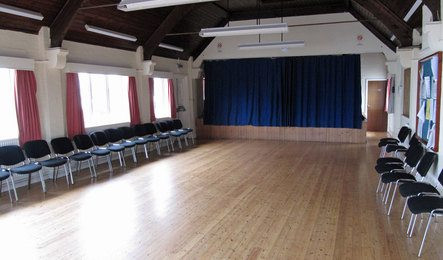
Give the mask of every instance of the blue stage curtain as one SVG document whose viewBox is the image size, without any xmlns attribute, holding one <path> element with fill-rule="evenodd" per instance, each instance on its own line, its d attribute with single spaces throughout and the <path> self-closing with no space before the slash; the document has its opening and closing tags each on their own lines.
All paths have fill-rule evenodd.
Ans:
<svg viewBox="0 0 443 260">
<path fill-rule="evenodd" d="M 205 61 L 204 65 L 205 79 L 205 92 L 204 123 L 211 125 L 243 125 L 266 126 L 317 127 L 348 128 L 361 128 L 362 121 L 361 106 L 361 84 L 360 55 L 342 55 L 338 56 L 317 56 L 274 58 L 243 59 L 214 61 Z"/>
</svg>

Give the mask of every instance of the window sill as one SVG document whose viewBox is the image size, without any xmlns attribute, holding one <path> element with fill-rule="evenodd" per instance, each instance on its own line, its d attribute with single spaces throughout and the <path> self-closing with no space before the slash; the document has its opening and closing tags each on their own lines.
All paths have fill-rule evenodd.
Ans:
<svg viewBox="0 0 443 260">
<path fill-rule="evenodd" d="M 97 131 L 101 131 L 106 129 L 113 128 L 125 127 L 130 125 L 130 122 L 124 122 L 122 123 L 121 123 L 105 125 L 90 127 L 88 127 L 85 129 L 87 133 L 91 133 Z"/>
</svg>

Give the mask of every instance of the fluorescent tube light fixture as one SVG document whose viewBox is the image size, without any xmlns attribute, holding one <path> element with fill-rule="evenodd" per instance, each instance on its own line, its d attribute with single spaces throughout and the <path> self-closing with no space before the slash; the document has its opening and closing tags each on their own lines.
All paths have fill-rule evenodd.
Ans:
<svg viewBox="0 0 443 260">
<path fill-rule="evenodd" d="M 201 37 L 218 37 L 229 36 L 246 35 L 265 34 L 269 34 L 288 33 L 288 27 L 287 23 L 278 23 L 276 24 L 267 24 L 255 25 L 239 26 L 223 27 L 209 28 L 201 29 L 200 34 Z"/>
<path fill-rule="evenodd" d="M 282 42 L 276 42 L 262 43 L 242 44 L 237 47 L 241 50 L 245 50 L 264 49 L 274 49 L 278 48 L 284 50 L 286 50 L 290 48 L 302 47 L 306 46 L 304 41 L 286 41 Z"/>
<path fill-rule="evenodd" d="M 0 5 L 0 12 L 6 13 L 19 16 L 25 17 L 37 20 L 41 20 L 40 21 L 44 19 L 43 15 L 40 13 L 24 9 L 12 6 L 1 4 Z"/>
<path fill-rule="evenodd" d="M 184 5 L 189 4 L 207 2 L 216 1 L 218 0 L 121 0 L 120 4 L 116 7 L 120 10 L 125 11 L 133 11 L 147 9 L 151 9 L 170 6 Z"/>
<path fill-rule="evenodd" d="M 137 41 L 137 38 L 133 36 L 122 33 L 117 32 L 110 30 L 94 26 L 86 24 L 85 27 L 85 29 L 89 32 L 91 32 L 104 35 L 115 38 L 117 38 L 125 40 L 134 42 Z"/>
<path fill-rule="evenodd" d="M 159 46 L 161 48 L 167 49 L 179 52 L 183 52 L 184 50 L 183 48 L 169 44 L 164 43 L 160 43 Z"/>
</svg>

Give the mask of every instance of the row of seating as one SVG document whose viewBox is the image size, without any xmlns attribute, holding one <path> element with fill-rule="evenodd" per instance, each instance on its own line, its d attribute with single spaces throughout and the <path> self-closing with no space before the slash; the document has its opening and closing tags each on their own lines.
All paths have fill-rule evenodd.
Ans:
<svg viewBox="0 0 443 260">
<path fill-rule="evenodd" d="M 437 154 L 431 151 L 427 151 L 423 146 L 416 134 L 413 134 L 409 141 L 409 147 L 402 145 L 412 130 L 407 127 L 402 127 L 397 138 L 385 138 L 380 140 L 379 145 L 381 149 L 381 156 L 376 163 L 375 169 L 379 176 L 379 181 L 376 192 L 382 192 L 382 203 L 387 204 L 391 197 L 387 215 L 390 216 L 394 200 L 398 190 L 401 197 L 405 198 L 405 202 L 402 213 L 401 219 L 404 219 L 406 208 L 411 212 L 411 216 L 407 231 L 407 236 L 412 237 L 418 215 L 429 213 L 429 219 L 423 237 L 418 254 L 419 258 L 422 254 L 427 234 L 432 220 L 435 216 L 443 214 L 443 198 L 437 188 L 430 183 L 424 181 L 431 167 L 437 158 Z M 438 179 L 439 183 L 443 186 L 443 169 Z M 391 157 L 386 157 L 385 154 L 395 154 Z"/>
<path fill-rule="evenodd" d="M 53 169 L 53 180 L 57 180 L 59 167 L 64 167 L 66 175 L 66 180 L 69 185 L 74 183 L 72 167 L 72 162 L 76 162 L 77 172 L 81 169 L 82 162 L 87 162 L 91 177 L 92 178 L 98 177 L 95 168 L 100 157 L 106 157 L 110 173 L 113 173 L 112 160 L 112 156 L 114 153 L 118 155 L 119 162 L 121 167 L 126 167 L 125 156 L 125 150 L 131 150 L 133 161 L 137 164 L 137 147 L 142 146 L 144 149 L 145 158 L 149 158 L 150 144 L 155 145 L 158 155 L 161 155 L 161 146 L 163 142 L 166 146 L 169 152 L 174 150 L 174 143 L 177 142 L 181 150 L 182 148 L 181 138 L 184 139 L 186 146 L 188 146 L 188 136 L 195 143 L 191 128 L 183 128 L 182 122 L 178 119 L 159 122 L 142 124 L 131 127 L 122 127 L 115 129 L 109 129 L 94 132 L 89 135 L 75 135 L 72 140 L 66 137 L 60 137 L 51 140 L 52 152 L 48 143 L 44 140 L 35 140 L 27 142 L 23 145 L 23 151 L 19 146 L 13 145 L 0 147 L 0 181 L 6 181 L 9 195 L 11 202 L 13 201 L 11 191 L 12 189 L 16 202 L 18 199 L 14 181 L 14 175 L 28 175 L 28 189 L 29 187 L 32 173 L 38 173 L 40 178 L 43 192 L 47 192 L 42 172 L 43 167 Z"/>
</svg>

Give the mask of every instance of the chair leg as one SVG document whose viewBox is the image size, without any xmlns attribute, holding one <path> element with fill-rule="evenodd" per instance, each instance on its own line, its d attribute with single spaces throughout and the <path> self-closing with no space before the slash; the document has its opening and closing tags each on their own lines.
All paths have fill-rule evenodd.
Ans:
<svg viewBox="0 0 443 260">
<path fill-rule="evenodd" d="M 70 185 L 69 179 L 69 175 L 70 175 L 68 171 L 67 170 L 66 165 L 64 165 L 65 173 L 65 175 L 68 186 Z"/>
<path fill-rule="evenodd" d="M 409 235 L 409 237 L 412 237 L 414 230 L 416 222 L 418 215 L 419 214 L 415 214 L 414 217 L 414 218 L 411 228 Z"/>
<path fill-rule="evenodd" d="M 159 141 L 156 142 L 156 147 L 157 153 L 160 157 L 161 154 L 160 145 L 159 146 Z"/>
<path fill-rule="evenodd" d="M 121 153 L 122 160 L 124 168 L 125 167 L 126 167 L 125 157 L 124 153 L 124 149 Z"/>
<path fill-rule="evenodd" d="M 191 137 L 193 145 L 195 145 L 195 143 L 194 136 L 192 134 Z"/>
<path fill-rule="evenodd" d="M 108 164 L 109 170 L 112 175 L 113 171 L 113 170 L 111 158 L 111 154 L 110 153 L 107 157 Z"/>
<path fill-rule="evenodd" d="M 388 200 L 391 188 L 392 183 L 388 183 L 390 184 L 387 184 L 387 189 L 385 195 L 386 195 L 384 199 L 384 204 L 386 205 Z"/>
<path fill-rule="evenodd" d="M 13 175 L 11 172 L 10 179 L 11 177 L 11 182 L 15 197 L 16 201 L 18 201 L 18 196 L 16 190 L 14 180 Z"/>
<path fill-rule="evenodd" d="M 401 217 L 401 219 L 404 219 L 404 217 L 406 210 L 407 204 L 409 197 L 407 197 L 406 196 L 405 201 Z"/>
<path fill-rule="evenodd" d="M 132 152 L 133 158 L 134 163 L 137 163 L 136 151 L 136 147 L 138 146 L 136 146 L 132 148 Z"/>
<path fill-rule="evenodd" d="M 92 169 L 91 166 L 91 161 L 89 160 L 87 160 L 88 164 L 88 167 L 90 171 L 90 174 L 91 178 L 94 178 L 94 174 Z"/>
<path fill-rule="evenodd" d="M 71 184 L 74 184 L 73 178 L 73 174 L 71 164 L 69 161 L 67 168 L 68 166 L 68 170 L 71 178 Z"/>
<path fill-rule="evenodd" d="M 119 161 L 121 168 L 123 165 L 122 161 L 121 154 L 120 152 L 117 152 L 119 160 Z"/>
<path fill-rule="evenodd" d="M 9 178 L 5 180 L 7 181 L 6 182 L 9 196 L 11 204 L 12 203 L 13 203 L 12 197 L 11 190 L 9 183 Z"/>
<path fill-rule="evenodd" d="M 411 215 L 408 227 L 407 231 L 407 235 L 408 237 L 409 233 L 412 223 L 413 219 L 415 214 L 411 214 Z"/>
<path fill-rule="evenodd" d="M 40 169 L 39 174 L 40 178 L 43 192 L 46 193 L 46 190 L 45 181 L 44 181 L 42 172 Z"/>
<path fill-rule="evenodd" d="M 177 137 L 178 142 L 180 150 L 184 149 L 182 148 L 181 139 L 180 137 Z"/>
<path fill-rule="evenodd" d="M 376 195 L 378 193 L 381 185 L 381 178 L 379 178 L 378 187 L 377 185 Z"/>
<path fill-rule="evenodd" d="M 391 200 L 389 208 L 387 215 L 389 216 L 390 215 L 393 204 L 394 199 L 396 194 L 396 191 L 398 183 L 397 181 L 394 186 L 394 190 L 393 191 Z"/>
<path fill-rule="evenodd" d="M 428 230 L 430 226 L 433 216 L 432 212 L 429 216 L 428 222 L 425 230 L 421 244 L 418 255 L 418 257 L 421 257 L 422 252 L 426 238 Z"/>
<path fill-rule="evenodd" d="M 95 178 L 97 178 L 97 176 L 96 169 L 94 164 L 94 160 L 91 158 L 90 160 L 92 165 L 93 173 Z"/>
<path fill-rule="evenodd" d="M 187 135 L 184 135 L 185 145 L 188 146 L 189 146 L 187 138 Z"/>
<path fill-rule="evenodd" d="M 173 153 L 175 150 L 174 143 L 172 139 L 172 137 L 168 138 L 170 139 L 166 139 L 169 140 L 171 147 Z"/>
<path fill-rule="evenodd" d="M 28 189 L 30 189 L 31 181 L 31 174 L 29 174 L 28 177 Z"/>
<path fill-rule="evenodd" d="M 144 148 L 145 156 L 146 159 L 149 159 L 148 153 L 147 144 L 144 144 Z"/>
</svg>

